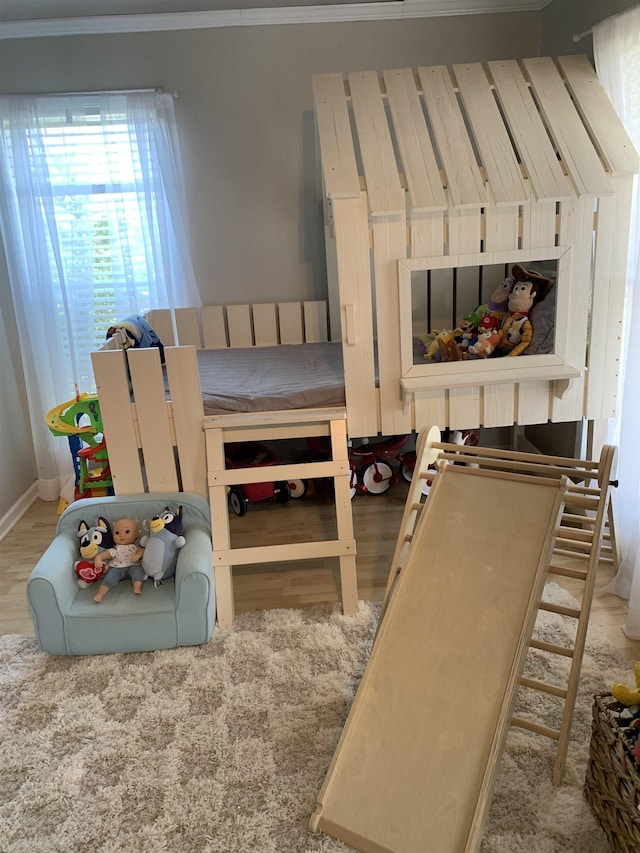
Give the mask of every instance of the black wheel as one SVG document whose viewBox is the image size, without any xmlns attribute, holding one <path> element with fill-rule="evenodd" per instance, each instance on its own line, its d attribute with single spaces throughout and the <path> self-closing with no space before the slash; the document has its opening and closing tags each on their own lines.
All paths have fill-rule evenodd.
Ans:
<svg viewBox="0 0 640 853">
<path fill-rule="evenodd" d="M 393 476 L 393 472 L 390 466 L 382 460 L 378 460 L 374 463 L 372 463 L 363 468 L 360 476 L 362 485 L 368 494 L 377 495 L 382 494 L 390 488 L 391 480 Z"/>
<path fill-rule="evenodd" d="M 302 479 L 297 480 L 292 480 L 288 483 L 290 491 L 290 497 L 293 499 L 298 499 L 304 496 L 308 489 L 308 481 Z"/>
<path fill-rule="evenodd" d="M 284 481 L 279 481 L 274 483 L 274 487 L 276 500 L 280 503 L 287 503 L 291 496 L 291 491 L 288 482 Z"/>
<path fill-rule="evenodd" d="M 228 503 L 231 510 L 239 517 L 244 516 L 248 510 L 248 501 L 240 489 L 233 487 L 229 490 L 228 499 Z"/>
</svg>

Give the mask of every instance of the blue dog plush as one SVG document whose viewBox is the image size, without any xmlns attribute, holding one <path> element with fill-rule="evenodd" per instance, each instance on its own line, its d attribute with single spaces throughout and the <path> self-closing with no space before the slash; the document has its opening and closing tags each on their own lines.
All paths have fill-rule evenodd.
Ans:
<svg viewBox="0 0 640 853">
<path fill-rule="evenodd" d="M 163 580 L 173 576 L 176 570 L 178 552 L 186 543 L 183 533 L 182 505 L 174 512 L 167 507 L 160 514 L 153 517 L 150 523 L 149 534 L 142 537 L 140 543 L 145 549 L 141 564 L 145 574 L 153 579 L 156 588 L 161 584 Z"/>
<path fill-rule="evenodd" d="M 105 572 L 104 567 L 95 566 L 95 557 L 102 551 L 112 548 L 114 544 L 112 529 L 108 520 L 100 517 L 94 527 L 81 520 L 79 524 L 77 534 L 80 541 L 80 552 L 81 560 L 75 561 L 74 567 L 77 577 L 77 586 L 82 589 L 89 587 L 92 583 L 102 577 Z"/>
</svg>

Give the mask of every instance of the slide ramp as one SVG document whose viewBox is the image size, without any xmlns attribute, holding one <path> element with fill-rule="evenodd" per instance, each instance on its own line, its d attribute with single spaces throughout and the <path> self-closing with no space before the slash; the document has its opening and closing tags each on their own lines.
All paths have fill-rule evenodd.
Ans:
<svg viewBox="0 0 640 853">
<path fill-rule="evenodd" d="M 539 605 L 563 505 L 566 479 L 447 465 L 439 473 L 414 530 L 401 573 L 397 575 L 374 646 L 310 823 L 364 853 L 470 853 L 477 850 L 498 764 L 511 720 L 512 708 Z"/>
</svg>

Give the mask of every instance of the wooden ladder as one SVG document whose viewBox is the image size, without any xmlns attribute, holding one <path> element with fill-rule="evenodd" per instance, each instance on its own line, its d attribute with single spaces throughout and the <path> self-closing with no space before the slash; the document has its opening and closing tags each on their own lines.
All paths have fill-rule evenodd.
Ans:
<svg viewBox="0 0 640 853">
<path fill-rule="evenodd" d="M 356 552 L 351 506 L 350 485 L 350 469 L 347 452 L 346 413 L 343 408 L 211 416 L 204 419 L 208 485 L 213 537 L 213 554 L 217 604 L 217 620 L 220 627 L 231 626 L 234 616 L 232 569 L 234 565 L 246 565 L 269 562 L 316 559 L 324 557 L 337 557 L 339 561 L 342 607 L 345 615 L 354 615 L 358 608 L 358 597 L 355 558 Z M 255 547 L 232 548 L 226 490 L 232 486 L 281 480 L 312 479 L 321 477 L 331 478 L 334 484 L 337 538 L 328 540 Z M 225 462 L 225 443 L 314 437 L 329 436 L 331 441 L 331 459 L 327 461 L 303 462 L 263 467 L 239 467 L 228 469 Z"/>
<path fill-rule="evenodd" d="M 530 639 L 530 648 L 567 658 L 571 661 L 566 686 L 561 687 L 521 677 L 520 685 L 557 697 L 564 702 L 560 729 L 552 729 L 537 722 L 515 716 L 511 720 L 512 725 L 549 737 L 558 743 L 552 783 L 560 784 L 564 770 L 599 562 L 609 562 L 617 571 L 618 561 L 611 494 L 611 489 L 618 484 L 613 478 L 617 448 L 609 445 L 603 447 L 599 461 L 581 460 L 533 453 L 465 446 L 440 442 L 440 429 L 432 427 L 419 433 L 416 449 L 416 464 L 406 504 L 383 603 L 382 619 L 395 584 L 410 551 L 414 530 L 423 507 L 422 489 L 426 480 L 434 477 L 433 465 L 462 463 L 495 470 L 511 471 L 549 477 L 565 477 L 567 484 L 561 521 L 554 533 L 553 557 L 547 568 L 547 576 L 560 576 L 576 580 L 581 587 L 580 605 L 572 609 L 541 600 L 539 610 L 555 613 L 575 620 L 575 632 L 572 645 L 565 647 Z"/>
</svg>

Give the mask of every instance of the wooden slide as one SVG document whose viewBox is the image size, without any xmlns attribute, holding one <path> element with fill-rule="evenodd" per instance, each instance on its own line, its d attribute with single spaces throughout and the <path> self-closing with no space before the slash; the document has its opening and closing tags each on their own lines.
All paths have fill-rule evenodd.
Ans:
<svg viewBox="0 0 640 853">
<path fill-rule="evenodd" d="M 555 532 L 561 518 L 566 479 L 450 465 L 441 468 L 413 533 L 402 571 L 398 574 L 369 661 L 319 797 L 311 825 L 366 853 L 470 853 L 478 848 L 498 763 L 511 719 L 512 708 L 541 597 Z"/>
</svg>

